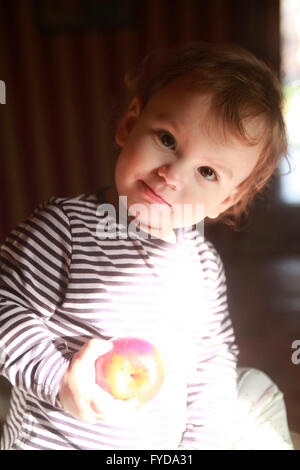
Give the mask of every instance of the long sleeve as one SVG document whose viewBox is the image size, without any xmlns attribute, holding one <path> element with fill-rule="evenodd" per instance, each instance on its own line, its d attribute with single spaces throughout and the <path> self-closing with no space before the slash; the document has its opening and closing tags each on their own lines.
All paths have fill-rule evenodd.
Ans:
<svg viewBox="0 0 300 470">
<path fill-rule="evenodd" d="M 236 368 L 238 351 L 236 345 L 231 321 L 228 313 L 225 275 L 222 263 L 215 250 L 208 244 L 210 249 L 203 252 L 202 261 L 204 270 L 208 296 L 208 309 L 205 320 L 195 339 L 197 347 L 197 365 L 188 385 L 188 415 L 187 426 L 181 444 L 182 448 L 209 449 L 230 449 L 232 440 L 231 426 L 234 418 L 237 394 L 237 375 Z"/>
<path fill-rule="evenodd" d="M 1 250 L 0 271 L 0 373 L 21 390 L 25 391 L 54 406 L 60 406 L 57 396 L 60 381 L 69 363 L 67 349 L 64 343 L 58 340 L 52 335 L 48 321 L 55 311 L 57 305 L 62 302 L 68 279 L 68 269 L 71 256 L 72 242 L 67 218 L 58 205 L 50 203 L 39 207 L 27 221 L 19 225 L 8 237 Z"/>
<path fill-rule="evenodd" d="M 220 418 L 215 411 L 216 394 L 221 390 L 220 404 L 229 403 L 221 397 L 225 389 L 224 368 L 231 380 L 234 368 L 229 352 L 220 350 L 229 340 L 229 334 L 223 321 L 225 313 L 221 268 L 211 250 L 202 242 L 203 270 L 207 279 L 205 292 L 209 293 L 210 310 L 202 315 L 205 322 L 193 341 L 193 328 L 187 319 L 187 304 L 181 305 L 182 291 L 171 285 L 171 294 L 178 303 L 170 302 L 162 285 L 165 278 L 160 276 L 162 266 L 163 273 L 172 269 L 177 272 L 179 252 L 190 261 L 190 245 L 184 237 L 179 246 L 158 240 L 130 239 L 100 240 L 97 236 L 99 221 L 97 213 L 99 201 L 97 194 L 89 193 L 73 198 L 53 199 L 46 205 L 41 207 L 24 223 L 11 233 L 2 248 L 0 271 L 0 373 L 12 383 L 12 398 L 0 443 L 1 449 L 69 449 L 96 450 L 119 449 L 177 449 L 181 440 L 185 447 L 204 448 L 211 438 L 212 448 L 216 448 L 216 431 L 220 430 L 220 441 L 225 428 L 220 427 Z M 79 421 L 63 410 L 57 397 L 59 384 L 72 356 L 91 337 L 113 338 L 121 335 L 144 337 L 158 345 L 165 360 L 166 378 L 159 392 L 132 421 L 91 424 Z M 198 341 L 198 367 L 194 367 L 193 344 Z M 158 261 L 158 276 L 153 271 L 154 261 Z M 224 338 L 219 345 L 220 330 L 224 331 Z M 153 263 L 145 263 L 147 253 Z M 226 381 L 227 395 L 232 396 Z M 192 312 L 191 322 L 198 317 Z M 180 278 L 184 274 L 179 266 Z M 212 380 L 207 380 L 206 375 L 211 375 Z M 116 223 L 112 219 L 110 229 Z M 209 398 L 215 399 L 210 406 Z M 188 293 L 194 290 L 187 286 Z"/>
</svg>

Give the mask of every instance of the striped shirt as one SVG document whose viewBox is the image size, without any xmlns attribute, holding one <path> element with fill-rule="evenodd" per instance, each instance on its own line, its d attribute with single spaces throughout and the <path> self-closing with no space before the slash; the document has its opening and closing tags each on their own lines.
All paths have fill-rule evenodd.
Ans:
<svg viewBox="0 0 300 470">
<path fill-rule="evenodd" d="M 222 264 L 213 246 L 193 227 L 176 230 L 177 242 L 173 244 L 156 238 L 146 237 L 144 232 L 133 232 L 111 216 L 100 216 L 99 208 L 104 201 L 102 191 L 71 198 L 53 198 L 38 207 L 27 220 L 10 233 L 1 250 L 0 295 L 0 372 L 13 385 L 10 408 L 3 430 L 1 449 L 83 449 L 226 449 L 230 447 L 228 429 L 236 400 L 236 369 L 237 353 L 231 321 L 228 315 L 225 277 Z M 121 336 L 143 337 L 154 343 L 162 355 L 165 368 L 165 380 L 157 395 L 140 409 L 130 422 L 105 422 L 89 424 L 76 419 L 63 409 L 58 397 L 59 384 L 73 356 L 92 337 L 107 339 Z"/>
</svg>

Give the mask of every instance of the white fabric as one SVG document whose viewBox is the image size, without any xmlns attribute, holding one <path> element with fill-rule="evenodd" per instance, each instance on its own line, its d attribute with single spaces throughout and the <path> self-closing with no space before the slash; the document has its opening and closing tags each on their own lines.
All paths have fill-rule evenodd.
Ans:
<svg viewBox="0 0 300 470">
<path fill-rule="evenodd" d="M 238 368 L 238 392 L 237 413 L 236 420 L 232 422 L 233 443 L 232 450 L 294 450 L 288 427 L 286 411 L 283 395 L 273 381 L 263 372 L 259 370 L 251 368 Z"/>
</svg>

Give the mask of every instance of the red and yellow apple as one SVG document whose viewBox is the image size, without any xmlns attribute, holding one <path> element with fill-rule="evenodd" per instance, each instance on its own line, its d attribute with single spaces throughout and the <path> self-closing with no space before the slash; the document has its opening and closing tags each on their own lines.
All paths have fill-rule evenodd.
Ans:
<svg viewBox="0 0 300 470">
<path fill-rule="evenodd" d="M 150 400 L 156 395 L 162 384 L 164 379 L 164 367 L 162 358 L 156 347 L 145 339 L 130 337 L 112 339 L 113 347 L 107 354 L 99 356 L 95 363 L 96 375 L 96 383 L 105 391 L 111 394 L 115 399 L 124 400 L 128 400 L 134 398 L 138 398 L 140 404 L 144 404 Z"/>
</svg>

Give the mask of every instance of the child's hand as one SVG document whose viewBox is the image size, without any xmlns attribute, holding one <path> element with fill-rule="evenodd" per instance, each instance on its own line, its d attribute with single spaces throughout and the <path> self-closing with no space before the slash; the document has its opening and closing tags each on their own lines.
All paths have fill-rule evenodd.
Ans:
<svg viewBox="0 0 300 470">
<path fill-rule="evenodd" d="M 133 411 L 138 407 L 138 400 L 132 400 L 126 401 L 116 400 L 109 394 L 102 390 L 95 380 L 95 362 L 98 357 L 108 352 L 113 347 L 111 342 L 94 338 L 87 342 L 84 346 L 73 358 L 69 366 L 60 383 L 59 396 L 62 405 L 66 411 L 79 420 L 94 424 L 98 422 L 127 419 L 132 416 Z"/>
</svg>

